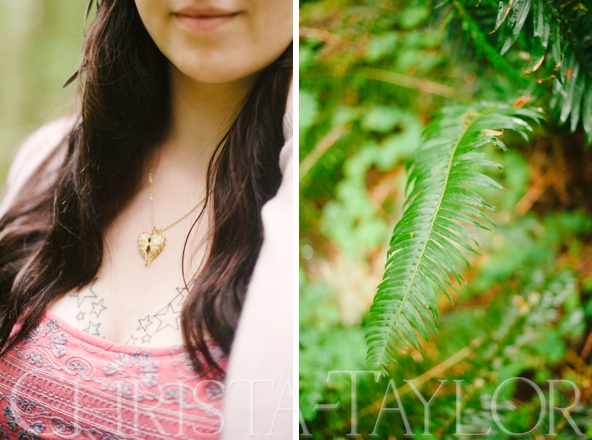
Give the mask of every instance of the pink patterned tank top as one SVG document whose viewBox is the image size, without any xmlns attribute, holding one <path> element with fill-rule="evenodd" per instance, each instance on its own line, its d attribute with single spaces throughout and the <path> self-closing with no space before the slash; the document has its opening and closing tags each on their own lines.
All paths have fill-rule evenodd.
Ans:
<svg viewBox="0 0 592 440">
<path fill-rule="evenodd" d="M 222 428 L 223 376 L 214 372 L 196 373 L 183 346 L 162 348 L 142 347 L 114 343 L 81 331 L 59 318 L 48 309 L 37 327 L 20 343 L 0 359 L 0 440 L 13 439 L 218 439 Z M 209 347 L 213 356 L 225 369 L 227 361 L 220 348 L 212 342 Z"/>
</svg>

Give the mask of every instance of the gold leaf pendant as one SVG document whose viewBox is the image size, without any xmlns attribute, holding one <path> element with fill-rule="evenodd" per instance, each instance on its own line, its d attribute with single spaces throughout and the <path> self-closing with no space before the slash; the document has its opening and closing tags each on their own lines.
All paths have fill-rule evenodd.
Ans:
<svg viewBox="0 0 592 440">
<path fill-rule="evenodd" d="M 163 250 L 166 240 L 164 236 L 153 229 L 151 233 L 145 232 L 141 233 L 138 238 L 138 248 L 141 255 L 144 258 L 146 267 L 149 267 L 151 263 L 158 254 Z"/>
</svg>

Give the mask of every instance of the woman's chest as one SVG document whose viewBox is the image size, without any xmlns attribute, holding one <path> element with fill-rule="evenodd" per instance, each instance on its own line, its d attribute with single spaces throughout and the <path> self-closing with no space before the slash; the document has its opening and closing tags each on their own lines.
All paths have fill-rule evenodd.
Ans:
<svg viewBox="0 0 592 440">
<path fill-rule="evenodd" d="M 79 292 L 71 292 L 51 304 L 50 310 L 71 326 L 90 335 L 120 344 L 154 347 L 177 345 L 183 344 L 181 329 L 181 313 L 188 291 L 180 284 L 164 281 L 150 283 L 143 279 L 131 287 L 128 282 L 118 284 L 111 278 L 101 277 L 99 272 L 99 277 Z"/>
<path fill-rule="evenodd" d="M 179 230 L 172 230 L 162 234 L 165 238 L 164 246 L 148 267 L 138 247 L 138 237 L 144 230 L 122 216 L 116 226 L 108 231 L 105 242 L 105 250 L 102 264 L 93 282 L 79 291 L 70 292 L 50 304 L 49 309 L 69 324 L 91 335 L 122 344 L 159 347 L 182 344 L 181 323 L 181 310 L 190 294 L 183 276 L 182 267 L 184 263 L 188 284 L 197 270 L 204 253 L 203 246 L 196 246 L 200 241 L 194 237 L 191 243 L 185 248 L 185 242 L 190 225 L 179 225 Z"/>
</svg>

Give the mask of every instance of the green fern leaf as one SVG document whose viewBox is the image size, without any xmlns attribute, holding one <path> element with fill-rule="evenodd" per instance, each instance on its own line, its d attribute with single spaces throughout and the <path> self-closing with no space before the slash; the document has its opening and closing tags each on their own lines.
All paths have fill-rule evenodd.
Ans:
<svg viewBox="0 0 592 440">
<path fill-rule="evenodd" d="M 489 33 L 495 33 L 500 27 L 506 19 L 508 15 L 512 8 L 513 0 L 509 0 L 508 4 L 503 0 L 501 0 L 498 7 L 498 13 L 496 19 L 496 24 L 494 29 Z"/>
<path fill-rule="evenodd" d="M 557 72 L 557 76 L 553 81 L 553 94 L 550 105 L 553 110 L 555 118 L 561 126 L 570 120 L 570 131 L 574 133 L 581 118 L 586 136 L 586 144 L 590 145 L 590 140 L 592 136 L 592 128 L 591 123 L 587 115 L 589 115 L 589 103 L 592 99 L 589 92 L 592 88 L 592 80 L 583 72 L 582 67 L 572 51 L 567 48 L 564 59 Z"/>
<path fill-rule="evenodd" d="M 542 64 L 547 50 L 551 28 L 551 24 L 552 20 L 551 15 L 546 12 L 543 2 L 543 0 L 535 0 L 533 7 L 534 7 L 534 12 L 533 35 L 530 53 L 531 57 L 531 61 L 525 72 L 526 73 L 531 73 L 537 70 Z"/>
<path fill-rule="evenodd" d="M 505 54 L 516 40 L 526 20 L 531 4 L 531 0 L 516 0 L 514 4 L 509 7 L 511 7 L 508 18 L 505 25 L 502 29 L 499 39 L 500 49 L 501 55 Z"/>
<path fill-rule="evenodd" d="M 461 21 L 463 30 L 470 36 L 474 43 L 476 49 L 479 54 L 485 56 L 497 70 L 503 70 L 510 79 L 517 84 L 526 85 L 524 78 L 520 74 L 499 52 L 495 46 L 488 41 L 487 35 L 480 24 L 472 18 L 462 1 L 454 1 L 453 4 Z M 500 9 L 505 8 L 512 8 L 513 1 L 510 1 L 509 6 L 500 5 Z M 499 20 L 505 19 L 504 14 Z M 475 2 L 469 2 L 472 4 Z"/>
<path fill-rule="evenodd" d="M 491 33 L 500 30 L 498 41 L 499 53 L 503 55 L 511 48 L 524 28 L 528 17 L 532 15 L 532 26 L 526 26 L 526 48 L 530 57 L 530 62 L 524 73 L 532 73 L 539 69 L 546 57 L 550 58 L 557 70 L 553 80 L 553 91 L 551 105 L 554 119 L 559 126 L 566 124 L 569 119 L 569 130 L 574 133 L 581 120 L 586 137 L 586 145 L 592 145 L 592 122 L 585 117 L 589 112 L 589 103 L 592 99 L 588 94 L 592 84 L 592 35 L 589 31 L 592 25 L 592 15 L 590 5 L 578 0 L 563 3 L 550 0 L 500 0 L 497 15 L 495 27 Z M 454 2 L 466 23 L 472 23 L 471 35 L 476 45 L 486 47 L 483 33 L 459 2 Z M 484 52 L 492 63 L 499 64 L 499 60 L 488 51 Z"/>
<path fill-rule="evenodd" d="M 586 136 L 586 144 L 591 146 L 592 142 L 592 81 L 587 81 L 585 92 L 583 97 L 582 110 L 582 117 L 583 125 Z"/>
<path fill-rule="evenodd" d="M 494 223 L 482 210 L 496 210 L 468 186 L 502 187 L 496 182 L 478 170 L 482 167 L 502 168 L 499 164 L 486 159 L 478 149 L 490 142 L 505 149 L 498 137 L 506 129 L 513 130 L 527 138 L 533 130 L 527 120 L 541 120 L 540 114 L 528 109 L 518 109 L 502 104 L 481 103 L 443 109 L 424 131 L 422 144 L 411 157 L 408 184 L 411 188 L 403 217 L 396 226 L 390 244 L 384 276 L 369 312 L 366 338 L 368 346 L 367 362 L 370 369 L 386 374 L 386 366 L 410 346 L 420 348 L 419 333 L 426 341 L 428 337 L 427 326 L 434 328 L 438 315 L 433 284 L 448 295 L 448 289 L 455 289 L 451 278 L 461 285 L 464 281 L 456 268 L 454 257 L 458 257 L 468 265 L 468 261 L 459 250 L 457 246 L 477 253 L 478 243 L 468 226 L 486 229 Z"/>
<path fill-rule="evenodd" d="M 562 77 L 565 78 L 564 87 L 561 87 L 558 92 L 560 97 L 561 106 L 561 110 L 559 118 L 559 123 L 564 124 L 567 120 L 575 105 L 574 106 L 576 100 L 582 96 L 575 96 L 576 85 L 579 75 L 579 64 L 571 51 L 570 50 L 569 55 L 562 65 L 560 70 L 562 71 Z"/>
</svg>

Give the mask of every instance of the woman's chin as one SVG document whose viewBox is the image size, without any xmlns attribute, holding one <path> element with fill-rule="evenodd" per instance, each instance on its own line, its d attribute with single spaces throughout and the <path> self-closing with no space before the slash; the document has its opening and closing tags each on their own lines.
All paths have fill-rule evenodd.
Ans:
<svg viewBox="0 0 592 440">
<path fill-rule="evenodd" d="M 231 59 L 225 60 L 220 59 L 217 63 L 203 63 L 203 57 L 195 57 L 198 58 L 195 62 L 187 62 L 187 60 L 172 63 L 173 70 L 187 78 L 200 83 L 207 84 L 225 84 L 233 83 L 250 85 L 259 71 L 265 68 L 265 66 L 242 66 L 238 63 L 233 63 Z"/>
</svg>

